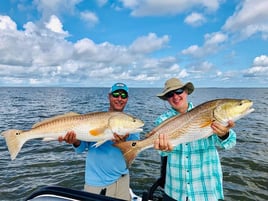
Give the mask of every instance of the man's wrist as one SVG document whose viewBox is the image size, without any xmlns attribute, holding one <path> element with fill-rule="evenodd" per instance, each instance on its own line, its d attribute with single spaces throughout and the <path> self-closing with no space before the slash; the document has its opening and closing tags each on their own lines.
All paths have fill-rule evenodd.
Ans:
<svg viewBox="0 0 268 201">
<path fill-rule="evenodd" d="M 229 136 L 229 130 L 225 135 L 221 136 L 218 137 L 222 140 L 223 140 L 227 139 Z"/>
<path fill-rule="evenodd" d="M 73 142 L 73 146 L 76 147 L 80 146 L 80 141 L 78 139 L 74 144 Z"/>
</svg>

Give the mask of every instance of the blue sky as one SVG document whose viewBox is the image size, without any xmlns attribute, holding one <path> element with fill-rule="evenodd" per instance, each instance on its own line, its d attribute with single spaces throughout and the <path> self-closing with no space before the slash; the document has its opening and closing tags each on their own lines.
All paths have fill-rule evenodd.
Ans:
<svg viewBox="0 0 268 201">
<path fill-rule="evenodd" d="M 162 87 L 165 81 L 172 77 L 176 77 L 185 82 L 192 81 L 196 87 L 268 87 L 268 0 L 129 0 L 56 0 L 52 1 L 44 0 L 7 0 L 0 3 L 0 86 L 58 86 L 91 87 L 107 87 L 118 81 L 127 83 L 130 87 Z"/>
</svg>

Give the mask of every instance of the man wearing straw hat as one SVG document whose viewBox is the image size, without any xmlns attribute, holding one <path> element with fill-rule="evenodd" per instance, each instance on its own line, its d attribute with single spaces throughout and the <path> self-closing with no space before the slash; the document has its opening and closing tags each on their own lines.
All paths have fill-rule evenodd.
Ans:
<svg viewBox="0 0 268 201">
<path fill-rule="evenodd" d="M 180 144 L 175 147 L 173 147 L 164 133 L 158 136 L 160 138 L 155 141 L 154 148 L 160 150 L 160 156 L 167 156 L 166 175 L 164 201 L 216 201 L 224 199 L 222 183 L 222 178 L 223 178 L 220 160 L 217 150 L 216 145 L 224 149 L 228 149 L 232 147 L 236 144 L 236 133 L 230 128 L 234 127 L 234 121 L 229 121 L 226 127 L 214 122 L 211 126 L 215 134 L 207 138 L 204 138 L 193 142 Z M 188 97 L 194 90 L 194 85 L 190 82 L 184 83 L 180 80 L 176 78 L 172 78 L 166 81 L 163 91 L 157 95 L 160 99 L 166 101 L 170 104 L 171 108 L 156 119 L 156 124 L 158 125 L 165 120 L 175 115 L 185 113 L 193 108 L 192 102 L 188 102 Z"/>
</svg>

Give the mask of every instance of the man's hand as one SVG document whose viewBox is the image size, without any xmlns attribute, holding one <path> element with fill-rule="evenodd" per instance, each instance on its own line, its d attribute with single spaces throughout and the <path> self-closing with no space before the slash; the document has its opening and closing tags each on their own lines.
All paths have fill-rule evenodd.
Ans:
<svg viewBox="0 0 268 201">
<path fill-rule="evenodd" d="M 168 138 L 168 135 L 164 134 L 160 134 L 156 140 L 154 142 L 154 147 L 156 150 L 167 151 L 172 151 L 173 149 L 173 147 Z"/>
<path fill-rule="evenodd" d="M 76 135 L 74 131 L 68 131 L 66 135 L 65 134 L 64 139 L 61 135 L 58 139 L 59 143 L 60 142 L 64 141 L 69 144 L 73 144 L 76 148 L 77 147 L 80 145 L 80 142 L 81 141 L 77 140 Z"/>
<path fill-rule="evenodd" d="M 126 140 L 129 136 L 129 134 L 123 135 L 119 135 L 115 133 L 114 134 L 114 139 L 111 140 L 115 143 L 125 142 Z"/>
<path fill-rule="evenodd" d="M 226 138 L 228 137 L 230 128 L 234 127 L 235 125 L 236 124 L 232 121 L 228 121 L 228 125 L 226 126 L 224 126 L 217 122 L 213 122 L 211 126 L 212 130 L 213 128 L 213 133 L 217 134 L 220 138 L 225 138 L 223 137 L 227 136 Z"/>
</svg>

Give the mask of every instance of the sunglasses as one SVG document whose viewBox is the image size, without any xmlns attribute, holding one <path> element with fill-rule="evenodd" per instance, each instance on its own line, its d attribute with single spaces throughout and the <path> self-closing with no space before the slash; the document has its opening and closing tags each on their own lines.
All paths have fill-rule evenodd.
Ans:
<svg viewBox="0 0 268 201">
<path fill-rule="evenodd" d="M 112 92 L 111 94 L 114 98 L 118 98 L 120 95 L 122 99 L 124 99 L 128 98 L 128 94 L 124 92 Z"/>
<path fill-rule="evenodd" d="M 165 96 L 166 98 L 170 98 L 174 96 L 174 94 L 179 95 L 183 93 L 184 91 L 184 89 L 182 88 L 168 92 Z"/>
</svg>

